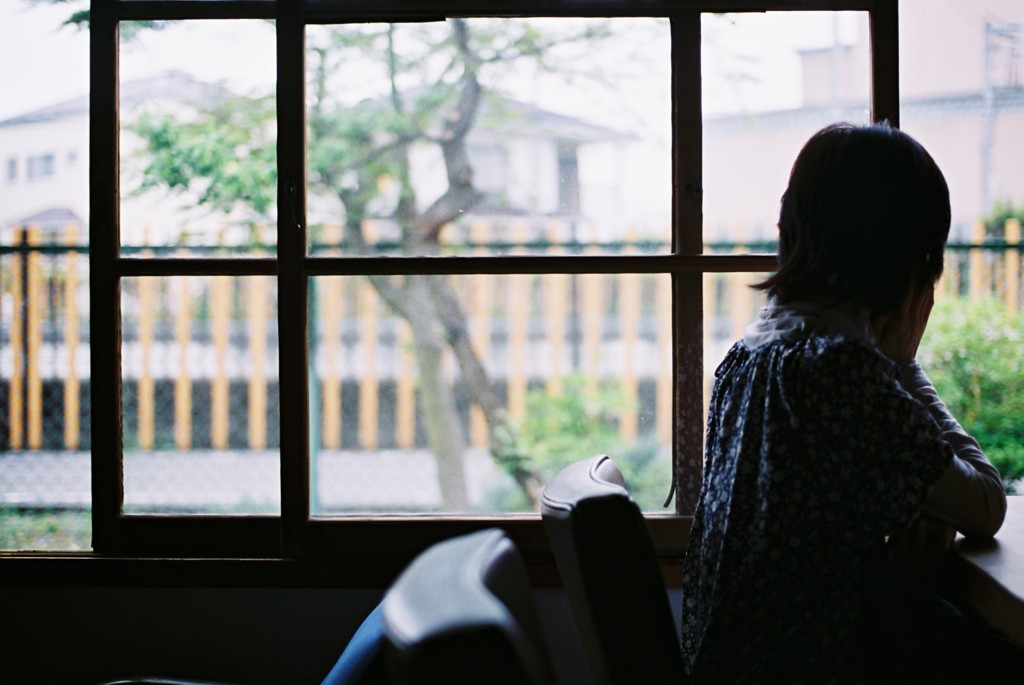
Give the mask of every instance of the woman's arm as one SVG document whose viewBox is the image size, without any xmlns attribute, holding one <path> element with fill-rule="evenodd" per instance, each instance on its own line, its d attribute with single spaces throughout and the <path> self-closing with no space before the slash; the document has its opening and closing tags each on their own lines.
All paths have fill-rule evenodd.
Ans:
<svg viewBox="0 0 1024 685">
<path fill-rule="evenodd" d="M 949 412 L 918 363 L 912 359 L 900 364 L 902 384 L 909 394 L 925 406 L 942 431 L 944 437 L 953 447 L 955 455 L 953 461 L 930 491 L 923 508 L 925 513 L 949 523 L 966 535 L 991 537 L 1001 527 L 1006 511 L 1006 495 L 999 473 L 986 458 L 976 440 L 966 432 Z"/>
<path fill-rule="evenodd" d="M 874 323 L 878 349 L 900 366 L 902 385 L 909 394 L 924 405 L 941 430 L 943 437 L 953 448 L 955 456 L 952 462 L 930 491 L 923 508 L 925 513 L 949 523 L 966 535 L 992 537 L 1001 526 L 1006 513 L 1006 496 L 999 474 L 984 455 L 977 441 L 964 430 L 949 412 L 924 372 L 914 359 L 934 302 L 934 288 L 925 286 L 911 289 L 895 314 L 876 319 Z"/>
</svg>

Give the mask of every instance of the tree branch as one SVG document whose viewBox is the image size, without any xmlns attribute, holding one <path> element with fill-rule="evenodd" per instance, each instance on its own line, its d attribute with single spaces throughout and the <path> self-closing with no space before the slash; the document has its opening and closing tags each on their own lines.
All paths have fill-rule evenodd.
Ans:
<svg viewBox="0 0 1024 685">
<path fill-rule="evenodd" d="M 468 319 L 448 281 L 442 278 L 431 278 L 427 281 L 448 344 L 455 355 L 463 381 L 469 389 L 473 401 L 479 406 L 489 427 L 489 449 L 493 458 L 519 485 L 533 506 L 539 505 L 543 484 L 543 480 L 530 461 L 523 456 L 515 444 L 516 440 L 500 397 L 493 387 L 487 372 L 469 337 L 466 323 Z"/>
</svg>

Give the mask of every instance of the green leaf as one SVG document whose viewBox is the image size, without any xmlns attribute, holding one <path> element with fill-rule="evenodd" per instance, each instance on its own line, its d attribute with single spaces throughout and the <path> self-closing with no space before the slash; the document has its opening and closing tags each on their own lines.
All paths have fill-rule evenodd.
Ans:
<svg viewBox="0 0 1024 685">
<path fill-rule="evenodd" d="M 988 457 L 999 470 L 1008 488 L 1024 476 L 1024 359 L 1019 352 L 1024 341 L 1024 313 L 1009 311 L 1003 303 L 991 299 L 978 302 L 957 299 L 936 303 L 919 356 L 940 396 L 964 428 L 977 439 Z"/>
</svg>

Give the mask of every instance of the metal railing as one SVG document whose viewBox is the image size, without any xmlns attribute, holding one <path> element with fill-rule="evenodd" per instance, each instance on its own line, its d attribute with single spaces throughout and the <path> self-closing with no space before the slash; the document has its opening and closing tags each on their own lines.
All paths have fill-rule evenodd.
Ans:
<svg viewBox="0 0 1024 685">
<path fill-rule="evenodd" d="M 125 444 L 134 449 L 263 449 L 276 447 L 276 286 L 270 276 L 127 278 L 122 287 L 122 374 Z M 618 429 L 626 439 L 646 430 L 668 445 L 671 431 L 671 336 L 669 279 L 659 274 L 568 275 L 451 276 L 466 313 L 468 330 L 513 420 L 523 417 L 527 389 L 545 387 L 553 392 L 570 375 L 619 384 L 628 400 Z M 44 245 L 39 227 L 15 227 L 12 245 L 0 247 L 0 450 L 84 450 L 89 448 L 89 356 L 88 265 L 79 227 L 71 226 Z M 423 443 L 416 426 L 416 370 L 406 354 L 411 330 L 391 312 L 365 278 L 315 278 L 311 336 L 322 446 L 328 449 L 411 448 Z M 938 288 L 944 297 L 995 297 L 1016 312 L 1022 299 L 1020 223 L 1010 220 L 1001 239 L 986 238 L 980 221 L 970 242 L 948 244 L 946 271 Z M 754 316 L 763 296 L 750 288 L 752 274 L 706 274 L 705 279 L 705 371 L 710 380 L 714 360 Z M 468 433 L 473 446 L 487 446 L 486 427 L 466 403 Z M 603 251 L 667 251 L 667 244 L 622 242 L 599 246 Z M 773 244 L 712 243 L 707 252 L 771 251 Z M 653 398 L 655 420 L 639 420 L 637 396 Z M 565 244 L 536 244 L 530 250 L 566 249 Z M 490 246 L 472 243 L 461 248 L 479 254 Z"/>
</svg>

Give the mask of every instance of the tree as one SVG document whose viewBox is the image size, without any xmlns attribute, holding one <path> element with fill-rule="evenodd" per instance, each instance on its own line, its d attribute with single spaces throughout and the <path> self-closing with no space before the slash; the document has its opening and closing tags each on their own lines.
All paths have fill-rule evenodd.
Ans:
<svg viewBox="0 0 1024 685">
<path fill-rule="evenodd" d="M 366 220 L 384 220 L 397 227 L 401 254 L 438 254 L 442 228 L 472 209 L 480 197 L 467 147 L 467 137 L 477 123 L 486 90 L 495 90 L 512 67 L 528 62 L 538 72 L 560 72 L 570 78 L 603 81 L 595 56 L 603 54 L 598 43 L 612 36 L 611 21 L 545 20 L 543 30 L 529 20 L 453 19 L 443 23 L 377 24 L 313 27 L 307 33 L 308 196 L 334 198 L 347 249 L 357 252 L 370 249 Z M 538 502 L 542 478 L 532 459 L 524 455 L 486 369 L 470 343 L 466 317 L 450 282 L 442 277 L 411 276 L 401 277 L 371 276 L 367 278 L 392 311 L 410 324 L 419 374 L 419 397 L 430 447 L 438 462 L 442 500 L 448 510 L 464 509 L 469 505 L 461 462 L 466 443 L 453 391 L 440 372 L 442 355 L 449 349 L 458 363 L 462 384 L 487 421 L 491 456 L 512 476 L 531 504 Z M 252 228 L 273 221 L 276 175 L 275 114 L 273 93 L 260 97 L 216 98 L 192 118 L 141 116 L 132 127 L 145 143 L 139 192 L 163 191 L 183 194 L 190 202 L 246 222 Z M 413 149 L 433 145 L 443 161 L 445 189 L 424 203 L 413 184 Z M 30 0 L 50 4 L 67 2 L 74 11 L 65 24 L 86 28 L 90 16 L 79 0 Z M 130 40 L 143 31 L 166 29 L 169 22 L 122 22 L 121 38 Z M 620 42 L 606 60 L 642 69 L 642 62 Z M 388 87 L 355 100 L 339 96 L 363 89 L 370 73 Z M 382 178 L 398 191 L 386 199 L 379 190 Z"/>
<path fill-rule="evenodd" d="M 396 226 L 402 254 L 434 255 L 440 252 L 442 228 L 473 208 L 479 198 L 466 140 L 478 120 L 487 76 L 493 81 L 512 66 L 529 59 L 540 70 L 557 44 L 598 41 L 609 35 L 607 25 L 591 23 L 542 32 L 528 21 L 451 19 L 443 24 L 336 26 L 308 34 L 308 195 L 334 199 L 344 232 L 344 243 L 358 253 L 369 249 L 367 219 L 386 220 Z M 531 504 L 537 504 L 542 482 L 535 465 L 523 458 L 497 392 L 468 335 L 467 317 L 450 282 L 441 276 L 369 276 L 380 297 L 413 331 L 412 347 L 419 371 L 419 397 L 430 447 L 437 460 L 443 504 L 450 511 L 469 507 L 462 460 L 466 442 L 453 391 L 442 374 L 442 355 L 450 349 L 473 403 L 480 408 L 488 426 L 491 456 L 513 477 Z M 214 211 L 244 215 L 252 221 L 269 220 L 275 188 L 275 113 L 272 98 L 233 98 L 213 103 L 192 120 L 142 116 L 134 128 L 145 142 L 140 190 L 162 189 L 186 194 Z M 436 198 L 424 203 L 413 184 L 413 149 L 433 145 L 443 159 L 444 189 Z M 368 75 L 376 75 L 387 88 L 353 103 L 338 95 L 363 87 Z M 398 192 L 389 199 L 381 196 L 380 179 L 389 179 Z"/>
<path fill-rule="evenodd" d="M 1002 240 L 1006 238 L 1006 223 L 1011 220 L 1015 220 L 1024 223 L 1024 204 L 1015 202 L 1004 198 L 995 201 L 991 211 L 984 219 L 986 237 Z"/>
</svg>

